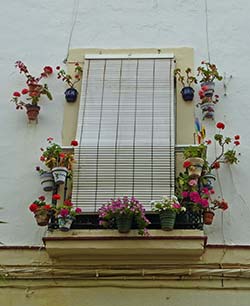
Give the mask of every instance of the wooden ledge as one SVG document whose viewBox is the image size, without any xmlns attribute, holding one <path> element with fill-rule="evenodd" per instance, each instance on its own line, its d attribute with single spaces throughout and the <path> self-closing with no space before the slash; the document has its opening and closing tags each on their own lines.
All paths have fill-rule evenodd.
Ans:
<svg viewBox="0 0 250 306">
<path fill-rule="evenodd" d="M 160 262 L 164 263 L 171 261 L 198 261 L 203 253 L 207 238 L 201 230 L 174 230 L 169 232 L 160 230 L 149 230 L 149 236 L 142 236 L 138 235 L 137 230 L 132 230 L 127 234 L 121 234 L 116 230 L 72 230 L 66 233 L 56 230 L 43 238 L 46 250 L 51 258 L 60 261 L 72 261 L 72 259 L 82 261 L 86 261 L 90 263 L 109 263 L 115 261 L 119 261 L 123 264 L 134 262 L 147 263 Z"/>
</svg>

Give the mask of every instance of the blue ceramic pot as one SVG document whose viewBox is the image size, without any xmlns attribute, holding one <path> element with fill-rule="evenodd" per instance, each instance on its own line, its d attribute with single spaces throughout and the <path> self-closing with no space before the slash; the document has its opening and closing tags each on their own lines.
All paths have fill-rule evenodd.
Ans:
<svg viewBox="0 0 250 306">
<path fill-rule="evenodd" d="M 78 92 L 75 88 L 68 88 L 65 92 L 65 97 L 66 101 L 70 103 L 75 102 L 77 98 Z"/>
<path fill-rule="evenodd" d="M 183 89 L 181 91 L 182 96 L 184 101 L 193 101 L 194 95 L 194 89 L 191 87 L 183 87 Z"/>
</svg>

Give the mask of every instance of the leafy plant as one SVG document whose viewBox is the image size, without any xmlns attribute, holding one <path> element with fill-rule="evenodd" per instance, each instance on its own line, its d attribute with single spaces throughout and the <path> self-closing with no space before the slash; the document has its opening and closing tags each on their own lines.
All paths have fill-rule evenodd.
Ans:
<svg viewBox="0 0 250 306">
<path fill-rule="evenodd" d="M 196 145 L 190 146 L 184 149 L 183 154 L 185 158 L 186 159 L 192 157 L 198 157 L 204 159 L 206 158 L 206 149 L 207 149 L 206 145 L 202 144 L 198 145 Z"/>
<path fill-rule="evenodd" d="M 68 75 L 65 71 L 65 70 L 60 68 L 60 66 L 57 66 L 56 69 L 58 70 L 57 77 L 57 78 L 62 80 L 63 81 L 68 84 L 69 87 L 73 88 L 75 84 L 79 82 L 81 78 L 83 70 L 79 64 L 80 63 L 75 63 L 75 68 L 74 70 L 75 74 L 73 78 L 69 73 Z"/>
<path fill-rule="evenodd" d="M 185 86 L 191 87 L 192 83 L 197 83 L 197 81 L 196 77 L 192 76 L 191 73 L 191 68 L 187 68 L 185 71 L 185 74 L 187 75 L 182 74 L 184 75 L 181 74 L 181 70 L 180 68 L 176 68 L 174 71 L 174 74 L 179 82 L 184 86 L 182 87 L 187 87 Z"/>
<path fill-rule="evenodd" d="M 168 210 L 173 211 L 177 213 L 179 213 L 183 211 L 186 211 L 186 208 L 182 206 L 181 205 L 179 202 L 177 197 L 175 196 L 169 197 L 165 196 L 164 195 L 160 201 L 152 201 L 151 204 L 153 205 L 152 210 L 158 212 L 160 212 Z"/>
<path fill-rule="evenodd" d="M 223 78 L 219 73 L 216 65 L 214 64 L 209 63 L 211 62 L 202 61 L 201 64 L 202 65 L 197 68 L 197 76 L 200 76 L 201 78 L 200 82 L 202 83 L 207 82 L 211 82 L 215 79 L 219 80 L 220 82 Z"/>
<path fill-rule="evenodd" d="M 22 109 L 28 105 L 38 105 L 38 103 L 42 95 L 46 95 L 49 100 L 52 100 L 52 96 L 47 85 L 48 84 L 41 84 L 41 80 L 48 77 L 49 76 L 53 73 L 53 69 L 49 66 L 45 66 L 39 77 L 35 77 L 31 75 L 26 65 L 21 61 L 16 61 L 15 66 L 15 67 L 19 69 L 20 74 L 24 74 L 27 80 L 26 79 L 26 84 L 27 88 L 23 88 L 20 93 L 18 90 L 14 92 L 10 102 L 14 102 L 16 105 L 16 109 Z"/>
</svg>

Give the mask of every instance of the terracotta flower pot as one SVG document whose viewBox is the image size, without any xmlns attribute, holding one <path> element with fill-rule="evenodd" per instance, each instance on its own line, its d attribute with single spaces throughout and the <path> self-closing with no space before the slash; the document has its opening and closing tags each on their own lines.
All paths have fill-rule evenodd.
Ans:
<svg viewBox="0 0 250 306">
<path fill-rule="evenodd" d="M 38 225 L 40 226 L 44 226 L 48 225 L 50 219 L 50 215 L 48 210 L 42 209 L 37 209 L 39 210 L 35 211 L 34 216 Z"/>
<path fill-rule="evenodd" d="M 199 178 L 201 175 L 204 163 L 204 160 L 201 158 L 195 157 L 191 157 L 187 159 L 186 158 L 185 162 L 190 162 L 191 165 L 187 168 L 188 172 L 188 175 L 192 178 Z"/>
<path fill-rule="evenodd" d="M 203 220 L 204 224 L 209 225 L 211 225 L 213 221 L 214 216 L 214 212 L 210 211 L 205 211 L 203 214 Z"/>
<path fill-rule="evenodd" d="M 24 107 L 26 107 L 28 119 L 32 121 L 37 120 L 38 115 L 40 110 L 40 106 L 36 105 L 28 104 Z"/>
</svg>

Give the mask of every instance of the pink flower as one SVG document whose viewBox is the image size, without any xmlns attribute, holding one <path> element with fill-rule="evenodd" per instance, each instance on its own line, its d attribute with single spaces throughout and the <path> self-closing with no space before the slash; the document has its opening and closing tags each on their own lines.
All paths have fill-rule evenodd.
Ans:
<svg viewBox="0 0 250 306">
<path fill-rule="evenodd" d="M 75 210 L 76 213 L 78 214 L 82 212 L 81 208 L 77 207 Z"/>
<path fill-rule="evenodd" d="M 69 200 L 65 200 L 64 203 L 65 206 L 71 206 L 74 204 Z"/>
<path fill-rule="evenodd" d="M 191 186 L 196 186 L 197 184 L 197 180 L 193 179 L 192 179 L 187 183 Z"/>
<path fill-rule="evenodd" d="M 203 91 L 207 91 L 208 90 L 208 86 L 205 85 L 201 87 L 202 92 Z"/>
<path fill-rule="evenodd" d="M 172 206 L 172 207 L 177 209 L 181 208 L 181 205 L 177 203 L 174 203 Z"/>
<path fill-rule="evenodd" d="M 182 193 L 182 197 L 185 198 L 187 198 L 189 196 L 189 192 L 187 191 L 183 191 Z"/>
<path fill-rule="evenodd" d="M 200 203 L 202 206 L 203 207 L 205 208 L 209 206 L 209 203 L 207 199 L 202 199 L 201 198 Z"/>
<path fill-rule="evenodd" d="M 63 217 L 65 217 L 69 215 L 69 210 L 64 208 L 62 208 L 60 212 L 60 215 Z"/>
</svg>

